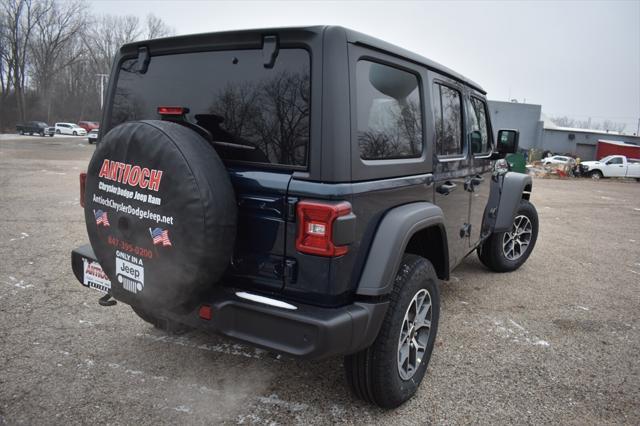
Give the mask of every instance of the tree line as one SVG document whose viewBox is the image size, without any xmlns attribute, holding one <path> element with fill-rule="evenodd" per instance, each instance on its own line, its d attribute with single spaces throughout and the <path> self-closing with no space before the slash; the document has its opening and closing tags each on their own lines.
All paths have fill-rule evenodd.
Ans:
<svg viewBox="0 0 640 426">
<path fill-rule="evenodd" d="M 605 120 L 601 122 L 593 121 L 589 118 L 588 120 L 579 120 L 571 118 L 567 116 L 559 116 L 557 117 L 550 117 L 551 121 L 558 126 L 563 127 L 597 130 L 608 132 L 612 132 L 623 133 L 626 127 L 626 123 L 620 123 L 609 120 Z"/>
<path fill-rule="evenodd" d="M 101 76 L 109 73 L 114 58 L 120 45 L 134 41 L 172 35 L 175 31 L 152 13 L 142 20 L 135 16 L 93 15 L 85 0 L 0 0 L 0 131 L 13 131 L 16 123 L 27 121 L 44 121 L 51 124 L 57 121 L 77 122 L 81 120 L 99 121 L 101 114 L 101 78 L 106 88 L 106 77 Z"/>
</svg>

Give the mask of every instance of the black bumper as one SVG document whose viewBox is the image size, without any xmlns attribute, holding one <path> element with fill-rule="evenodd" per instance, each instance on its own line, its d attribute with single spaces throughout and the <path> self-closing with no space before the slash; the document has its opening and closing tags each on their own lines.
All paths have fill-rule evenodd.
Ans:
<svg viewBox="0 0 640 426">
<path fill-rule="evenodd" d="M 371 345 L 377 336 L 388 306 L 388 302 L 368 303 L 357 302 L 350 305 L 334 308 L 326 308 L 292 302 L 286 302 L 295 306 L 295 310 L 281 308 L 244 299 L 237 296 L 238 290 L 231 287 L 219 286 L 200 304 L 211 306 L 211 320 L 200 319 L 199 307 L 186 314 L 177 314 L 169 312 L 150 312 L 155 316 L 185 324 L 198 329 L 212 331 L 247 342 L 258 347 L 298 357 L 316 359 L 330 356 L 354 353 Z M 72 266 L 76 278 L 83 284 L 83 258 L 95 261 L 95 256 L 90 246 L 84 245 L 72 251 Z M 267 297 L 278 297 L 271 295 L 263 295 Z"/>
</svg>

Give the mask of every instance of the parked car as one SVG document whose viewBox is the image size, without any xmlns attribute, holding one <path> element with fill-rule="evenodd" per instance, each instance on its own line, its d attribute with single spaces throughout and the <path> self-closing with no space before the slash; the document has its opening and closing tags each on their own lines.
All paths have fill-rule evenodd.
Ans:
<svg viewBox="0 0 640 426">
<path fill-rule="evenodd" d="M 91 144 L 97 141 L 99 134 L 99 129 L 95 128 L 96 129 L 92 129 L 88 134 L 88 140 L 89 144 Z"/>
<path fill-rule="evenodd" d="M 87 132 L 86 130 L 73 123 L 65 123 L 55 123 L 55 134 L 63 134 L 77 136 L 86 136 Z"/>
<path fill-rule="evenodd" d="M 634 159 L 621 155 L 611 155 L 596 161 L 585 161 L 580 163 L 580 166 L 582 174 L 590 176 L 595 179 L 599 179 L 603 177 L 623 177 L 640 179 L 640 159 Z"/>
<path fill-rule="evenodd" d="M 78 126 L 84 129 L 88 132 L 92 131 L 91 130 L 99 128 L 99 123 L 92 121 L 80 121 L 79 123 L 78 121 Z"/>
<path fill-rule="evenodd" d="M 553 165 L 551 164 L 565 165 L 571 161 L 572 160 L 573 160 L 571 157 L 557 155 L 549 157 L 542 159 L 543 166 L 544 165 Z"/>
<path fill-rule="evenodd" d="M 503 272 L 517 270 L 532 253 L 538 233 L 538 216 L 530 198 L 533 179 L 527 174 L 509 172 L 505 155 L 518 151 L 517 130 L 499 130 L 494 138 L 485 92 L 478 84 L 426 58 L 358 32 L 332 26 L 239 31 L 157 39 L 123 46 L 115 59 L 101 125 L 100 145 L 80 179 L 80 192 L 90 244 L 71 251 L 73 272 L 82 285 L 106 292 L 100 304 L 127 303 L 141 319 L 163 330 L 197 329 L 214 331 L 266 349 L 306 359 L 343 355 L 348 385 L 363 399 L 383 407 L 396 407 L 412 397 L 425 376 L 437 333 L 440 309 L 439 285 L 466 256 L 475 252 L 487 269 Z"/>
<path fill-rule="evenodd" d="M 37 134 L 41 136 L 49 136 L 53 137 L 55 132 L 55 127 L 50 127 L 47 123 L 39 121 L 30 121 L 22 124 L 17 124 L 16 129 L 20 135 L 28 134 L 30 135 Z"/>
</svg>

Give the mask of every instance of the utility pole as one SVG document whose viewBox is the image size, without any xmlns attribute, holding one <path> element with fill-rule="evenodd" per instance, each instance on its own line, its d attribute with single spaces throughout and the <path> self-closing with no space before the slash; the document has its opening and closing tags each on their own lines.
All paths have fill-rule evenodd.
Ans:
<svg viewBox="0 0 640 426">
<path fill-rule="evenodd" d="M 100 79 L 100 108 L 102 112 L 103 107 L 104 97 L 104 79 L 107 78 L 108 78 L 108 74 L 96 74 Z"/>
</svg>

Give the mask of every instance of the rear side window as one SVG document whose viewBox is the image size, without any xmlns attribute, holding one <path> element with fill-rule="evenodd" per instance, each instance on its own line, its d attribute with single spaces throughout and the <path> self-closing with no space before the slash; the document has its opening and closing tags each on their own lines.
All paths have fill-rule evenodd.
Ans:
<svg viewBox="0 0 640 426">
<path fill-rule="evenodd" d="M 475 97 L 471 97 L 471 101 L 472 111 L 470 112 L 471 130 L 473 132 L 477 132 L 476 135 L 472 134 L 471 141 L 471 145 L 472 153 L 479 154 L 488 153 L 490 150 L 490 144 L 487 109 L 485 102 Z M 475 136 L 479 134 L 480 138 L 478 140 Z"/>
<path fill-rule="evenodd" d="M 156 111 L 159 106 L 176 106 L 189 108 L 186 118 L 210 131 L 216 144 L 216 150 L 223 159 L 247 162 L 306 167 L 310 133 L 310 55 L 305 49 L 280 49 L 273 68 L 265 68 L 262 50 L 245 50 L 187 53 L 152 57 L 146 72 L 142 74 L 136 71 L 136 59 L 125 60 L 120 67 L 109 128 L 127 121 L 160 118 Z"/>
<path fill-rule="evenodd" d="M 433 102 L 436 133 L 436 154 L 442 156 L 459 155 L 463 153 L 462 134 L 462 126 L 461 95 L 459 91 L 444 85 L 435 83 L 434 87 Z"/>
<path fill-rule="evenodd" d="M 419 81 L 416 75 L 393 67 L 364 60 L 357 62 L 356 72 L 357 122 L 357 136 L 361 158 L 367 160 L 378 160 L 420 157 L 422 152 L 422 120 Z"/>
</svg>

